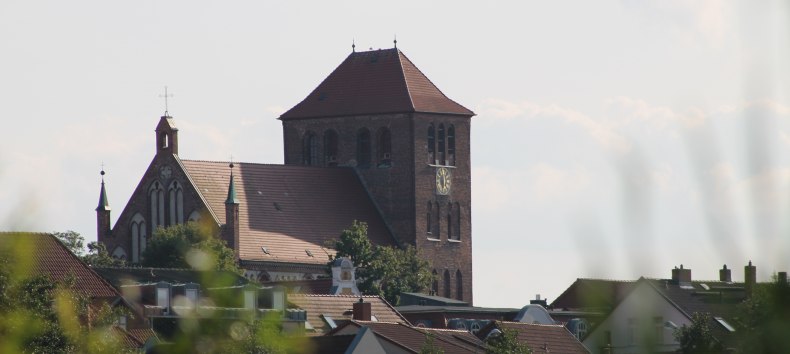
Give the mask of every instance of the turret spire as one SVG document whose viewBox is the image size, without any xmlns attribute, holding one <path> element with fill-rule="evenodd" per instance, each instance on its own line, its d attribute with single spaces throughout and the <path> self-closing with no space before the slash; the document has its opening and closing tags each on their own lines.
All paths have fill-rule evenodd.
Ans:
<svg viewBox="0 0 790 354">
<path fill-rule="evenodd" d="M 111 210 L 106 193 L 104 177 L 105 173 L 106 172 L 102 169 L 100 173 L 101 177 L 101 185 L 100 196 L 98 204 L 96 211 L 107 211 Z"/>
<path fill-rule="evenodd" d="M 235 187 L 233 175 L 233 170 L 234 164 L 231 162 L 229 166 L 231 170 L 230 181 L 229 185 L 227 198 L 225 202 L 227 204 L 239 204 L 239 203 L 235 189 Z"/>
</svg>

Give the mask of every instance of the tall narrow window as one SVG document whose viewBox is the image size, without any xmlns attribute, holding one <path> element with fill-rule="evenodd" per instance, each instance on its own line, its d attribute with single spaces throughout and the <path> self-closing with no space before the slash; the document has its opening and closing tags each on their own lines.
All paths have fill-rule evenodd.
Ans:
<svg viewBox="0 0 790 354">
<path fill-rule="evenodd" d="M 158 181 L 155 181 L 149 189 L 149 196 L 151 215 L 152 232 L 156 230 L 157 227 L 161 226 L 165 226 L 165 216 L 164 189 Z"/>
<path fill-rule="evenodd" d="M 435 143 L 435 129 L 433 125 L 434 124 L 430 124 L 428 130 L 427 142 L 428 154 L 428 160 L 429 164 L 436 164 Z"/>
<path fill-rule="evenodd" d="M 456 165 L 456 158 L 455 135 L 455 130 L 453 125 L 449 125 L 447 132 L 447 142 L 448 164 L 452 166 Z"/>
<path fill-rule="evenodd" d="M 444 292 L 443 296 L 447 298 L 451 298 L 451 281 L 450 274 L 449 270 L 445 270 L 444 273 L 444 286 L 443 290 Z"/>
<path fill-rule="evenodd" d="M 459 300 L 463 300 L 463 279 L 462 274 L 459 269 L 456 272 L 456 299 Z"/>
<path fill-rule="evenodd" d="M 326 165 L 329 166 L 337 166 L 338 142 L 338 138 L 337 133 L 333 130 L 327 130 L 324 134 L 324 150 Z"/>
<path fill-rule="evenodd" d="M 303 165 L 313 165 L 317 164 L 317 155 L 318 157 L 317 148 L 317 141 L 315 134 L 311 132 L 307 132 L 303 138 Z"/>
<path fill-rule="evenodd" d="M 440 124 L 438 130 L 438 164 L 442 165 L 446 165 L 446 159 L 445 136 L 445 129 L 443 124 Z"/>
<path fill-rule="evenodd" d="M 460 204 L 456 202 L 453 207 L 453 216 L 454 214 L 453 220 L 454 224 L 453 229 L 453 239 L 458 240 L 462 239 L 461 238 L 461 209 Z"/>
<path fill-rule="evenodd" d="M 432 209 L 433 207 L 432 202 L 429 201 L 427 205 L 426 226 L 426 232 L 431 238 L 432 232 Z"/>
<path fill-rule="evenodd" d="M 431 295 L 438 295 L 439 281 L 437 271 L 434 269 L 432 272 L 433 282 L 432 280 L 431 291 Z"/>
<path fill-rule="evenodd" d="M 147 233 L 145 220 L 141 214 L 138 213 L 133 216 L 130 224 L 130 228 L 132 239 L 132 262 L 137 264 L 140 260 L 140 257 L 146 249 L 147 240 L 146 233 Z"/>
<path fill-rule="evenodd" d="M 436 217 L 435 224 L 435 231 L 434 238 L 439 239 L 441 238 L 441 212 L 439 203 L 436 203 L 436 208 L 435 219 Z"/>
<path fill-rule="evenodd" d="M 168 194 L 169 198 L 168 202 L 170 211 L 170 217 L 169 224 L 181 224 L 184 222 L 183 199 L 183 189 L 177 181 L 173 181 L 168 189 Z"/>
<path fill-rule="evenodd" d="M 365 128 L 358 129 L 357 138 L 357 163 L 359 167 L 369 167 L 371 158 L 371 143 L 370 134 L 369 130 Z"/>
<path fill-rule="evenodd" d="M 389 129 L 385 128 L 381 128 L 378 134 L 377 145 L 378 164 L 377 167 L 385 168 L 391 166 L 391 134 Z"/>
<path fill-rule="evenodd" d="M 453 212 L 452 205 L 451 203 L 448 203 L 447 220 L 447 231 L 448 239 L 454 239 L 455 231 L 454 233 L 453 215 L 452 217 Z"/>
</svg>

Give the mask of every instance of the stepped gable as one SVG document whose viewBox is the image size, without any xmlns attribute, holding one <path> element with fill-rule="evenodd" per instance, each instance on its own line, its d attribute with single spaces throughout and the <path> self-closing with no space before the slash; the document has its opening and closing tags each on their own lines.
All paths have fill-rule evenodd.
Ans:
<svg viewBox="0 0 790 354">
<path fill-rule="evenodd" d="M 236 163 L 233 170 L 239 207 L 240 238 L 239 253 L 241 259 L 247 261 L 258 261 L 323 264 L 327 263 L 329 255 L 334 255 L 334 250 L 323 247 L 326 241 L 335 239 L 356 220 L 368 222 L 368 235 L 373 244 L 394 246 L 395 242 L 367 192 L 353 169 L 344 167 L 333 168 L 245 163 Z M 231 172 L 227 162 L 181 160 L 185 169 L 221 224 L 225 224 L 225 204 Z M 267 253 L 261 249 L 266 247 Z"/>
<path fill-rule="evenodd" d="M 93 299 L 104 299 L 110 301 L 121 296 L 112 286 L 75 256 L 57 239 L 52 234 L 20 232 L 0 232 L 0 252 L 10 251 L 7 247 L 11 247 L 15 257 L 27 256 L 31 262 L 33 275 L 48 275 L 53 281 L 61 282 L 71 278 L 75 280 L 74 289 Z"/>
<path fill-rule="evenodd" d="M 283 114 L 279 119 L 284 120 L 319 117 L 347 116 L 373 114 L 419 112 L 473 116 L 473 112 L 447 97 L 397 48 L 351 53 L 326 79 L 301 102 Z"/>
</svg>

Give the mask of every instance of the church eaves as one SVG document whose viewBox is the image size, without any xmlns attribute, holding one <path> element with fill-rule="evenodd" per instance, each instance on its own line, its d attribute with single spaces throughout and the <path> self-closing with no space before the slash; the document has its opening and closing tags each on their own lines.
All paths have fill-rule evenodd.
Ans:
<svg viewBox="0 0 790 354">
<path fill-rule="evenodd" d="M 418 112 L 473 116 L 473 112 L 447 97 L 397 48 L 362 52 L 353 52 L 314 90 L 301 102 L 280 116 L 280 120 L 374 114 Z"/>
</svg>

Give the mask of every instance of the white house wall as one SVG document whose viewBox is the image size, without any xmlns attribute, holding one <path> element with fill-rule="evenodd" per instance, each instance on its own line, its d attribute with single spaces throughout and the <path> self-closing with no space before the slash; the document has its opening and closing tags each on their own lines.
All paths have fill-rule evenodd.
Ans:
<svg viewBox="0 0 790 354">
<path fill-rule="evenodd" d="M 612 353 L 623 354 L 653 352 L 671 352 L 680 348 L 673 335 L 674 329 L 663 326 L 668 320 L 679 326 L 691 324 L 688 318 L 646 282 L 640 282 L 636 287 L 613 311 L 583 342 L 591 353 L 602 353 L 601 348 L 606 345 L 606 332 L 611 331 Z M 663 339 L 658 338 L 656 317 L 660 317 L 660 329 Z"/>
</svg>

